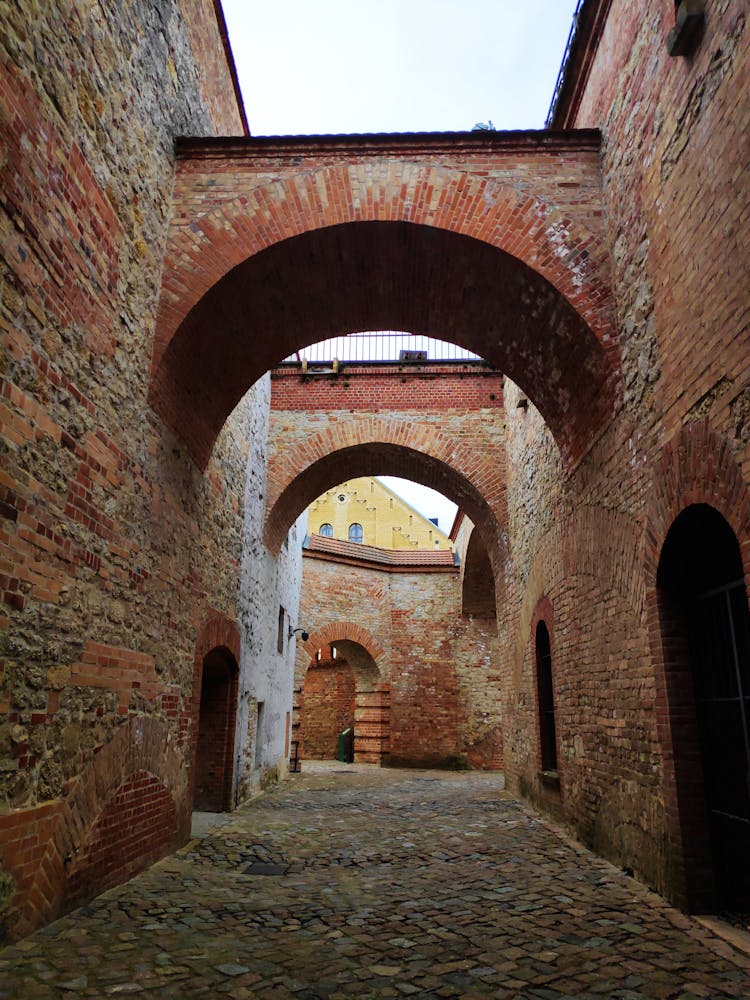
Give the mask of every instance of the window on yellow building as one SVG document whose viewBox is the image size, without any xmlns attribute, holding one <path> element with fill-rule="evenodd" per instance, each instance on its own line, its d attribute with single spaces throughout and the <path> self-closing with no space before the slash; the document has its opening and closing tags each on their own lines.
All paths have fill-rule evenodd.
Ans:
<svg viewBox="0 0 750 1000">
<path fill-rule="evenodd" d="M 333 537 L 333 526 L 329 523 L 324 523 L 320 525 L 319 532 L 320 535 L 326 537 Z"/>
<path fill-rule="evenodd" d="M 363 529 L 361 524 L 355 522 L 349 526 L 348 537 L 349 541 L 353 542 L 362 543 L 363 541 Z"/>
</svg>

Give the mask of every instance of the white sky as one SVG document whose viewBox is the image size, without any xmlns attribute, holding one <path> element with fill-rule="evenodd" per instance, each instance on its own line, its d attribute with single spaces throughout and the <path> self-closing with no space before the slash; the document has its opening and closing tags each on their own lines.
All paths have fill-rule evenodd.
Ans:
<svg viewBox="0 0 750 1000">
<path fill-rule="evenodd" d="M 283 0 L 222 0 L 250 127 L 253 135 L 466 130 L 491 119 L 498 129 L 543 128 L 577 0 Z"/>
<path fill-rule="evenodd" d="M 457 508 L 455 504 L 439 493 L 432 489 L 410 481 L 394 477 L 378 476 L 377 478 L 424 516 L 429 519 L 434 517 L 438 517 L 438 527 L 447 535 L 450 531 Z"/>
<path fill-rule="evenodd" d="M 321 134 L 415 131 L 461 131 L 490 120 L 498 130 L 542 128 L 548 111 L 577 0 L 278 0 L 221 0 L 252 135 Z M 427 517 L 439 516 L 441 530 L 449 531 L 455 507 L 433 491 L 387 477 L 387 484 Z"/>
</svg>

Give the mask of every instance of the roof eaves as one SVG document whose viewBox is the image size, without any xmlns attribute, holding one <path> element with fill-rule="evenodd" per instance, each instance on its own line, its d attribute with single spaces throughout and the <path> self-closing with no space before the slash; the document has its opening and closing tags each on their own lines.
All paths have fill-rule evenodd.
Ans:
<svg viewBox="0 0 750 1000">
<path fill-rule="evenodd" d="M 612 0 L 579 0 L 573 16 L 572 24 L 550 107 L 545 124 L 549 131 L 559 131 L 572 129 L 604 27 L 606 23 Z"/>
</svg>

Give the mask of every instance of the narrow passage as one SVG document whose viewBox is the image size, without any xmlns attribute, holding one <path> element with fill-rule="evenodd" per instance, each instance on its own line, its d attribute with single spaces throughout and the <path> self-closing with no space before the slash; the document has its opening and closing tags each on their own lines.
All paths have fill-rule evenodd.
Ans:
<svg viewBox="0 0 750 1000">
<path fill-rule="evenodd" d="M 364 998 L 408 997 L 525 998 L 597 997 L 639 999 L 750 996 L 750 959 L 604 861 L 566 840 L 504 791 L 501 774 L 393 770 L 309 762 L 304 772 L 251 802 L 227 821 L 138 877 L 0 954 L 0 994 L 3 998 L 143 996 L 173 997 Z"/>
</svg>

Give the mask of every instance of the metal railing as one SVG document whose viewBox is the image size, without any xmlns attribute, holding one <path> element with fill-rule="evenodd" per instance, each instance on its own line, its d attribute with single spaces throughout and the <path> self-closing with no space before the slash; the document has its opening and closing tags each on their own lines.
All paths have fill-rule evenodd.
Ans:
<svg viewBox="0 0 750 1000">
<path fill-rule="evenodd" d="M 407 362 L 483 361 L 479 356 L 452 343 L 426 336 L 394 331 L 360 332 L 334 338 L 305 347 L 286 359 L 282 364 L 298 364 L 305 361 L 310 365 L 331 364 L 336 360 L 342 363 Z"/>
<path fill-rule="evenodd" d="M 557 109 L 573 46 L 576 36 L 582 8 L 586 0 L 578 0 L 572 19 L 571 26 L 550 105 L 545 123 L 545 128 L 549 129 Z"/>
</svg>

